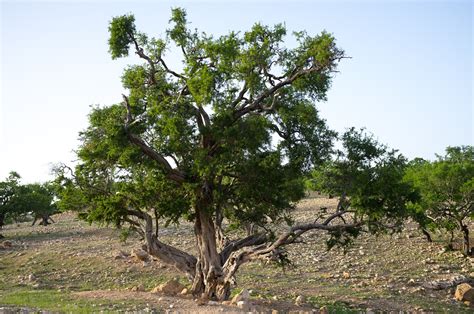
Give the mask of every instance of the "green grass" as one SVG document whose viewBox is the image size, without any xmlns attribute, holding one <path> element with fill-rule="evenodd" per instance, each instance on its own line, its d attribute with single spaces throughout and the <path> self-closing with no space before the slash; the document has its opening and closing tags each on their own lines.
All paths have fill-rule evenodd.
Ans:
<svg viewBox="0 0 474 314">
<path fill-rule="evenodd" d="M 88 300 L 79 298 L 75 298 L 68 293 L 49 290 L 32 290 L 24 288 L 17 288 L 7 292 L 0 292 L 0 305 L 14 307 L 26 307 L 34 309 L 38 309 L 59 312 L 88 313 L 102 311 L 109 311 L 132 310 L 139 306 L 146 306 L 138 302 L 130 301 L 124 301 L 120 302 L 100 299 Z"/>
</svg>

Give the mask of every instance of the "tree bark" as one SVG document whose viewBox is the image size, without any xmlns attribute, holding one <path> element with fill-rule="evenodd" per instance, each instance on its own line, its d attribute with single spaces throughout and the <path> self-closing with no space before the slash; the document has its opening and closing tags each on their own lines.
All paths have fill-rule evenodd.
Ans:
<svg viewBox="0 0 474 314">
<path fill-rule="evenodd" d="M 430 234 L 426 229 L 422 228 L 421 230 L 423 234 L 426 238 L 427 241 L 431 243 L 433 242 L 432 239 L 431 235 Z"/>
<path fill-rule="evenodd" d="M 5 219 L 5 215 L 4 213 L 0 213 L 0 230 L 2 229 L 5 223 L 4 224 Z"/>
<path fill-rule="evenodd" d="M 470 254 L 470 243 L 469 234 L 469 230 L 467 226 L 461 222 L 460 225 L 461 225 L 461 229 L 463 233 L 463 244 L 462 248 L 464 255 L 469 256 Z"/>
<path fill-rule="evenodd" d="M 0 213 L 0 230 L 2 230 L 4 225 L 5 215 L 4 213 Z M 4 238 L 4 237 L 1 233 L 0 235 L 0 239 Z"/>
<path fill-rule="evenodd" d="M 220 256 L 217 250 L 216 232 L 212 218 L 204 204 L 200 203 L 196 208 L 195 230 L 198 252 L 198 256 L 196 266 L 196 273 L 192 287 L 193 294 L 207 299 L 218 300 L 225 300 L 229 298 L 230 294 L 230 283 L 225 280 Z"/>
</svg>

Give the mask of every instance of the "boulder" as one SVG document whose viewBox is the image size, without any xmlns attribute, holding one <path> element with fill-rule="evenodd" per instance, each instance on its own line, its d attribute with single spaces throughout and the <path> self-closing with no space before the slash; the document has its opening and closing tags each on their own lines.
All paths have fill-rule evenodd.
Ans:
<svg viewBox="0 0 474 314">
<path fill-rule="evenodd" d="M 186 287 L 177 281 L 179 280 L 174 279 L 167 281 L 167 282 L 156 287 L 152 290 L 152 293 L 158 293 L 160 292 L 167 295 L 177 295 L 182 292 L 184 288 Z"/>
<path fill-rule="evenodd" d="M 250 295 L 247 289 L 243 289 L 240 293 L 234 296 L 231 303 L 234 304 L 236 304 L 240 301 L 248 301 L 250 297 Z"/>
<path fill-rule="evenodd" d="M 456 289 L 455 294 L 454 296 L 456 300 L 461 301 L 463 301 L 474 302 L 474 290 L 472 286 L 466 283 L 461 283 L 463 284 L 458 285 Z"/>
</svg>

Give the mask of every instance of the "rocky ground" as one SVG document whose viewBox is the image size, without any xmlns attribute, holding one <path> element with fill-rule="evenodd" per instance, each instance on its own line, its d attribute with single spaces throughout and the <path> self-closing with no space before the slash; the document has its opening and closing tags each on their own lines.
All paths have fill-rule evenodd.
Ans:
<svg viewBox="0 0 474 314">
<path fill-rule="evenodd" d="M 460 252 L 444 250 L 444 239 L 441 234 L 435 235 L 435 243 L 428 243 L 414 226 L 408 226 L 402 233 L 393 236 L 385 235 L 377 237 L 361 235 L 345 253 L 342 249 L 325 250 L 325 233 L 318 232 L 307 235 L 302 243 L 289 248 L 289 256 L 295 263 L 285 268 L 261 263 L 250 263 L 242 267 L 237 279 L 238 284 L 232 293 L 236 294 L 245 287 L 250 293 L 249 307 L 260 312 L 271 312 L 275 310 L 282 312 L 356 312 L 402 311 L 472 313 L 474 308 L 453 299 L 456 284 L 474 278 L 474 259 L 464 257 Z M 129 254 L 142 246 L 139 238 L 129 237 L 124 243 L 120 239 L 120 232 L 111 228 L 89 225 L 76 219 L 73 213 L 64 213 L 53 217 L 56 223 L 46 227 L 38 226 L 31 227 L 28 223 L 9 225 L 1 232 L 7 237 L 0 247 L 0 313 L 25 309 L 37 311 L 72 312 L 124 311 L 135 312 L 242 312 L 236 305 L 198 302 L 188 295 L 168 296 L 153 288 L 176 277 L 182 285 L 190 285 L 179 272 L 153 259 L 143 261 Z M 183 224 L 162 229 L 162 240 L 190 251 L 195 250 L 190 224 Z M 296 221 L 308 221 L 320 207 L 335 207 L 335 200 L 318 197 L 311 197 L 301 202 L 295 214 Z"/>
</svg>

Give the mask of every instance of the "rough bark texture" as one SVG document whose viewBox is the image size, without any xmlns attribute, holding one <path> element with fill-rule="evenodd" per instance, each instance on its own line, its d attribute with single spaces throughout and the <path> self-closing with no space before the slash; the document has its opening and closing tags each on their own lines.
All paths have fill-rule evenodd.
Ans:
<svg viewBox="0 0 474 314">
<path fill-rule="evenodd" d="M 470 246 L 469 231 L 468 227 L 462 223 L 461 222 L 461 227 L 463 234 L 463 244 L 462 248 L 463 252 L 466 256 L 470 255 Z"/>
<path fill-rule="evenodd" d="M 220 255 L 217 249 L 216 232 L 212 218 L 205 208 L 196 208 L 195 233 L 197 242 L 198 254 L 196 269 L 196 275 L 194 279 L 192 289 L 193 293 L 199 296 L 210 299 L 224 300 L 228 298 L 230 294 L 230 284 L 226 284 L 223 280 L 224 275 L 223 273 Z"/>
</svg>

